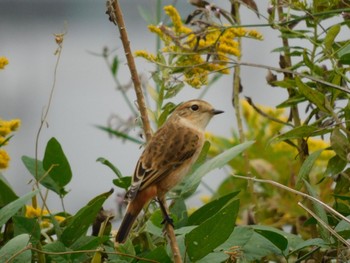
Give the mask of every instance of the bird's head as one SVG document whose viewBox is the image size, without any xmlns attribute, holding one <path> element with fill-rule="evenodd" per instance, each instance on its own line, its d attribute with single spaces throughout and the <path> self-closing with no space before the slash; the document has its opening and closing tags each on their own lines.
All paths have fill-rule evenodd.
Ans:
<svg viewBox="0 0 350 263">
<path fill-rule="evenodd" d="M 212 105 L 205 101 L 201 100 L 192 100 L 185 102 L 178 106 L 174 111 L 172 115 L 176 117 L 179 117 L 184 120 L 187 121 L 194 126 L 200 129 L 204 130 L 213 116 L 218 114 L 223 113 L 223 111 L 214 109 Z"/>
</svg>

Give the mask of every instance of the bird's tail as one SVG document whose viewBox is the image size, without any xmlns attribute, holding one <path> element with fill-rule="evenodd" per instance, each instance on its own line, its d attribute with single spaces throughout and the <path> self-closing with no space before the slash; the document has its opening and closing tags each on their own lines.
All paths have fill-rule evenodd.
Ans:
<svg viewBox="0 0 350 263">
<path fill-rule="evenodd" d="M 149 202 L 152 198 L 156 196 L 157 191 L 157 187 L 158 186 L 154 185 L 146 188 L 145 190 L 138 192 L 134 199 L 130 201 L 130 202 L 126 210 L 126 213 L 119 228 L 118 232 L 116 236 L 116 242 L 119 243 L 124 243 L 138 215 L 141 211 L 145 204 Z"/>
<path fill-rule="evenodd" d="M 116 236 L 116 242 L 119 243 L 124 243 L 136 219 L 138 214 L 130 213 L 128 210 L 125 215 L 119 228 L 118 232 Z"/>
</svg>

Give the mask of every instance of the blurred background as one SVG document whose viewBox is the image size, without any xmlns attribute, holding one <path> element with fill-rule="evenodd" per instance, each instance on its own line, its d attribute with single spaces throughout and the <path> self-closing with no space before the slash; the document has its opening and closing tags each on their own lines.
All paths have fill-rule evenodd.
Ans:
<svg viewBox="0 0 350 263">
<path fill-rule="evenodd" d="M 107 125 L 108 118 L 114 113 L 126 119 L 132 115 L 117 88 L 104 59 L 95 54 L 101 54 L 104 47 L 115 49 L 122 60 L 118 76 L 121 83 L 130 82 L 130 77 L 116 26 L 107 20 L 105 1 L 95 0 L 0 0 L 0 56 L 6 56 L 9 60 L 9 65 L 0 72 L 0 118 L 7 120 L 15 118 L 21 119 L 22 125 L 6 148 L 11 157 L 10 167 L 2 172 L 19 196 L 31 190 L 30 177 L 21 160 L 21 155 L 35 156 L 35 139 L 43 112 L 48 103 L 49 96 L 53 81 L 56 58 L 54 54 L 57 47 L 53 35 L 65 32 L 62 55 L 57 74 L 57 81 L 52 103 L 47 121 L 48 125 L 42 131 L 39 143 L 39 159 L 42 159 L 47 141 L 54 136 L 60 143 L 70 163 L 73 173 L 72 181 L 66 188 L 70 191 L 65 198 L 66 211 L 73 213 L 97 195 L 113 187 L 112 180 L 116 177 L 107 167 L 95 161 L 100 157 L 108 159 L 125 175 L 131 175 L 142 149 L 136 144 L 123 142 L 115 138 L 111 139 L 105 132 L 97 129 L 94 125 Z M 155 51 L 155 35 L 148 32 L 147 23 L 140 14 L 141 8 L 155 17 L 156 1 L 120 0 L 123 11 L 132 50 L 142 50 Z M 207 130 L 215 134 L 229 136 L 235 128 L 235 118 L 231 102 L 232 88 L 232 75 L 221 78 L 207 93 L 204 98 L 217 108 L 225 111 L 225 114 L 218 116 L 208 126 Z M 243 94 L 250 97 L 258 104 L 274 105 L 276 98 L 286 97 L 282 89 L 271 89 L 265 82 L 266 70 L 242 67 L 242 76 Z M 257 28 L 264 36 L 264 41 L 244 39 L 243 61 L 278 66 L 278 53 L 271 53 L 272 49 L 277 47 L 276 41 L 280 41 L 271 29 Z M 184 20 L 194 9 L 186 0 L 172 1 L 163 0 L 163 5 L 176 4 Z M 186 86 L 172 102 L 176 103 L 198 97 L 201 91 Z M 252 24 L 267 23 L 264 19 L 260 19 L 251 11 L 243 7 L 242 24 Z M 223 171 L 214 171 L 205 177 L 205 181 L 214 189 L 226 176 Z M 153 66 L 141 59 L 137 59 L 138 71 L 150 79 Z M 48 203 L 52 211 L 61 211 L 60 199 L 53 193 L 49 193 Z M 201 203 L 199 197 L 207 192 L 203 186 L 190 200 L 190 206 L 197 206 Z M 263 14 L 267 14 L 268 1 L 257 1 L 259 11 Z M 115 197 L 108 200 L 104 208 L 116 210 Z M 218 5 L 229 10 L 229 1 L 215 1 Z M 129 89 L 128 94 L 135 101 L 134 91 Z M 138 136 L 138 129 L 131 130 L 131 135 Z"/>
</svg>

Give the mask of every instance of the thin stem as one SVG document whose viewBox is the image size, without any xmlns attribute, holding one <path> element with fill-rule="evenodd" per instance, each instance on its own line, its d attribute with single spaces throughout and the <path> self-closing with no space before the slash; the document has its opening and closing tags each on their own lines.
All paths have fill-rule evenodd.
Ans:
<svg viewBox="0 0 350 263">
<path fill-rule="evenodd" d="M 300 202 L 298 202 L 298 205 L 302 207 L 305 210 L 313 217 L 325 228 L 333 235 L 345 245 L 349 248 L 350 248 L 350 243 L 341 236 L 331 227 L 318 216 L 315 213 L 305 206 Z"/>
<path fill-rule="evenodd" d="M 119 89 L 122 94 L 123 97 L 129 108 L 135 116 L 137 116 L 137 112 L 134 107 L 134 106 L 130 100 L 126 93 L 123 89 Z M 113 73 L 111 70 L 111 72 L 112 76 L 118 88 L 122 86 L 118 79 Z M 108 60 L 107 56 L 104 56 L 104 59 L 109 69 L 111 69 L 111 65 Z"/>
<path fill-rule="evenodd" d="M 144 258 L 129 254 L 118 252 L 113 252 L 105 251 L 101 249 L 87 250 L 66 251 L 58 252 L 54 252 L 42 250 L 35 248 L 30 244 L 28 244 L 28 245 L 19 251 L 9 258 L 6 262 L 10 263 L 12 261 L 18 256 L 28 250 L 31 250 L 42 254 L 51 255 L 65 255 L 80 254 L 84 254 L 100 252 L 104 254 L 111 254 L 123 256 L 135 259 L 140 261 L 144 261 L 154 263 L 158 263 L 158 261 L 153 260 Z"/>
<path fill-rule="evenodd" d="M 46 199 L 43 195 L 40 189 L 39 178 L 38 170 L 39 162 L 38 158 L 39 144 L 39 140 L 41 132 L 45 123 L 46 123 L 48 114 L 51 107 L 54 91 L 56 86 L 57 76 L 57 72 L 62 52 L 63 46 L 63 42 L 65 33 L 55 35 L 55 39 L 58 46 L 57 51 L 56 49 L 55 55 L 57 55 L 57 57 L 54 69 L 53 80 L 52 87 L 50 92 L 48 104 L 41 119 L 38 131 L 36 136 L 35 143 L 35 185 L 39 191 L 40 199 L 41 197 L 43 204 L 43 208 L 44 206 L 50 215 L 51 213 L 46 203 Z"/>
<path fill-rule="evenodd" d="M 285 64 L 283 68 L 290 68 L 292 65 L 291 57 L 289 49 L 290 49 L 289 45 L 289 41 L 287 37 L 286 38 L 282 32 L 282 40 L 283 46 L 285 51 L 284 52 L 283 60 Z M 307 143 L 302 139 L 304 138 L 298 138 L 297 140 L 299 156 L 300 156 L 300 165 L 303 164 L 307 157 Z M 300 127 L 301 125 L 301 121 L 297 105 L 292 105 L 291 108 L 291 116 L 295 127 Z M 277 9 L 278 13 L 278 17 L 279 21 L 283 21 L 285 19 L 284 14 L 283 8 L 281 3 L 278 3 Z M 292 89 L 288 89 L 289 98 L 291 98 L 295 96 L 295 91 Z M 284 79 L 289 79 L 293 78 L 292 74 L 286 73 L 284 77 Z"/>
<path fill-rule="evenodd" d="M 339 218 L 345 221 L 350 224 L 350 219 L 349 219 L 338 212 L 323 202 L 314 197 L 304 193 L 291 188 L 281 184 L 272 180 L 258 179 L 253 177 L 241 176 L 232 174 L 233 177 L 246 180 L 250 180 L 255 182 L 264 183 L 270 184 L 287 191 L 304 197 L 323 206 L 325 209 Z"/>
</svg>

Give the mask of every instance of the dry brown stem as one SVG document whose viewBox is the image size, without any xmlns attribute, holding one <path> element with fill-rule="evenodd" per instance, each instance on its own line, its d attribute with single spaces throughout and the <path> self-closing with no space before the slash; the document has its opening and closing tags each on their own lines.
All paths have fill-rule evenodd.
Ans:
<svg viewBox="0 0 350 263">
<path fill-rule="evenodd" d="M 112 1 L 113 9 L 115 16 L 115 21 L 118 27 L 120 33 L 120 37 L 122 42 L 131 76 L 134 86 L 135 94 L 136 92 L 137 101 L 140 113 L 146 140 L 147 142 L 151 139 L 152 135 L 149 119 L 147 114 L 147 110 L 142 90 L 141 84 L 135 63 L 134 58 L 131 51 L 130 43 L 124 21 L 123 14 L 119 5 L 119 0 Z"/>
</svg>

